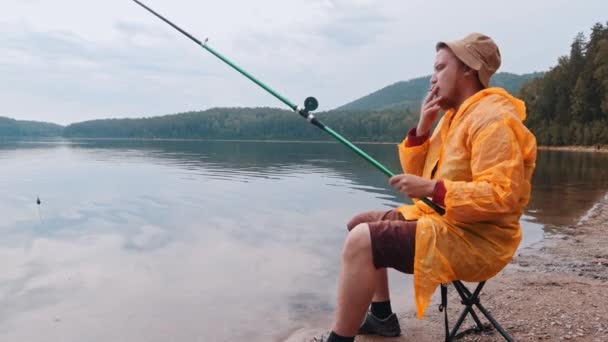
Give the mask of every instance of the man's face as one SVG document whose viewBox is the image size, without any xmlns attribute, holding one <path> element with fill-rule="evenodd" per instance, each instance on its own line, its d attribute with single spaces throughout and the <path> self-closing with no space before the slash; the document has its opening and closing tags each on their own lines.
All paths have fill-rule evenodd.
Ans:
<svg viewBox="0 0 608 342">
<path fill-rule="evenodd" d="M 464 76 L 464 69 L 461 63 L 449 48 L 442 48 L 437 52 L 434 67 L 434 72 L 431 79 L 431 83 L 432 89 L 437 88 L 436 96 L 440 96 L 443 98 L 439 103 L 442 109 L 447 110 L 455 107 L 458 101 L 460 88 L 459 85 Z"/>
</svg>

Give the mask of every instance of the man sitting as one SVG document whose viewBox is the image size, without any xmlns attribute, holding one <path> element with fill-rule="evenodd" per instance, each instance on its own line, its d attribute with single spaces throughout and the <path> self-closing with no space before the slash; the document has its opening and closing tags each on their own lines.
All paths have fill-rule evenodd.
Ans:
<svg viewBox="0 0 608 342">
<path fill-rule="evenodd" d="M 391 309 L 386 268 L 390 267 L 414 275 L 415 298 L 418 318 L 422 319 L 431 297 L 440 284 L 460 280 L 475 282 L 484 281 L 494 276 L 510 262 L 521 240 L 520 218 L 531 194 L 531 180 L 536 158 L 536 139 L 522 123 L 525 118 L 525 104 L 500 88 L 489 88 L 490 79 L 501 64 L 500 52 L 493 40 L 483 34 L 473 33 L 458 41 L 438 43 L 430 91 L 422 106 L 418 126 L 410 131 L 404 141 L 398 146 L 400 159 L 404 173 L 391 178 L 388 182 L 399 191 L 412 198 L 429 198 L 446 209 L 443 217 L 421 201 L 386 212 L 378 211 L 357 215 L 348 224 L 349 233 L 344 246 L 335 320 L 330 336 L 314 340 L 328 342 L 353 341 L 357 332 L 391 336 L 400 335 L 399 323 Z M 430 138 L 429 133 L 441 110 L 446 111 Z M 371 301 L 371 311 L 366 314 Z"/>
</svg>

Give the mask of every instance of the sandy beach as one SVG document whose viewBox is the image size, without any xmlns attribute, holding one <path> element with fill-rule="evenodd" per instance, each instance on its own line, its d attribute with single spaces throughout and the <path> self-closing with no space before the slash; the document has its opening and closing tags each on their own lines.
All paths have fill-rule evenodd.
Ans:
<svg viewBox="0 0 608 342">
<path fill-rule="evenodd" d="M 510 265 L 494 278 L 489 281 L 481 295 L 481 302 L 517 341 L 558 341 L 562 340 L 579 341 L 608 341 L 608 210 L 608 194 L 574 225 L 555 227 L 545 233 L 546 237 L 540 244 L 520 250 Z M 431 304 L 423 321 L 416 320 L 414 311 L 398 313 L 402 327 L 403 335 L 397 338 L 358 336 L 356 342 L 442 341 L 444 337 L 443 314 L 437 310 L 439 296 L 435 296 L 435 303 Z M 494 330 L 480 333 L 470 332 L 461 337 L 460 341 L 501 341 L 505 340 Z M 457 320 L 462 306 L 456 292 L 452 287 L 449 296 L 449 314 L 451 325 Z M 302 330 L 294 333 L 287 341 L 308 341 L 325 327 L 314 330 Z M 472 320 L 468 318 L 461 329 L 472 328 Z"/>
<path fill-rule="evenodd" d="M 538 150 L 544 150 L 565 151 L 588 152 L 602 152 L 604 153 L 608 152 L 608 145 L 596 145 L 592 146 L 538 146 Z"/>
</svg>

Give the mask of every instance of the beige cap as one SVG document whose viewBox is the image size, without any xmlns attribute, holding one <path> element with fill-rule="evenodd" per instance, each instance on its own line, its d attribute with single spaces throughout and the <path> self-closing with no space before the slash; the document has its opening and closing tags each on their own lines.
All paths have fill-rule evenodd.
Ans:
<svg viewBox="0 0 608 342">
<path fill-rule="evenodd" d="M 488 36 L 478 33 L 471 33 L 462 39 L 450 42 L 439 42 L 436 46 L 436 50 L 447 46 L 453 52 L 456 57 L 469 67 L 477 71 L 480 82 L 486 87 L 489 87 L 490 79 L 501 65 L 501 58 L 499 49 L 493 40 Z"/>
</svg>

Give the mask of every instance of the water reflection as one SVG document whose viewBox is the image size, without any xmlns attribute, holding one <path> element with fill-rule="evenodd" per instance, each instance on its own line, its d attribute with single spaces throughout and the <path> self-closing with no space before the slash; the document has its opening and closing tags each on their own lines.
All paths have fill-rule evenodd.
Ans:
<svg viewBox="0 0 608 342">
<path fill-rule="evenodd" d="M 575 224 L 584 213 L 592 207 L 600 198 L 604 196 L 608 187 L 608 153 L 589 153 L 554 151 L 541 151 L 538 156 L 537 165 L 533 181 L 533 192 L 528 212 L 540 222 L 553 225 Z"/>
<path fill-rule="evenodd" d="M 17 341 L 168 341 L 268 341 L 300 326 L 328 324 L 334 298 L 346 220 L 362 210 L 392 208 L 405 200 L 387 187 L 386 177 L 339 144 L 327 144 L 243 142 L 109 141 L 0 142 L 0 209 L 1 221 L 0 258 L 0 340 Z M 534 183 L 534 195 L 526 221 L 552 220 L 586 210 L 582 196 L 590 202 L 606 183 L 606 158 L 584 154 L 542 153 Z M 394 145 L 365 145 L 365 150 L 396 172 L 399 167 Z M 398 310 L 411 306 L 411 277 L 399 275 L 390 280 L 400 300 L 395 303 Z M 524 222 L 525 246 L 539 240 L 543 234 L 538 223 Z M 564 166 L 593 170 L 568 172 Z M 42 200 L 39 214 L 35 200 L 38 195 Z M 570 189 L 555 196 L 556 189 Z"/>
</svg>

